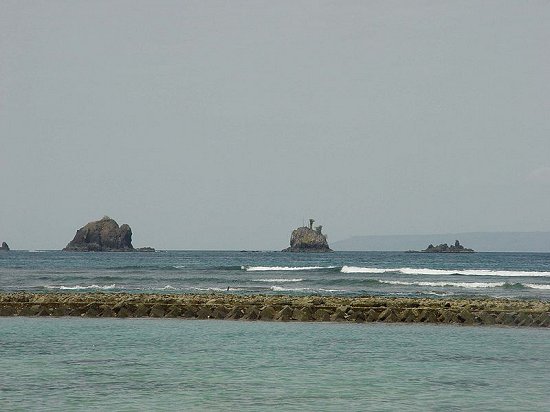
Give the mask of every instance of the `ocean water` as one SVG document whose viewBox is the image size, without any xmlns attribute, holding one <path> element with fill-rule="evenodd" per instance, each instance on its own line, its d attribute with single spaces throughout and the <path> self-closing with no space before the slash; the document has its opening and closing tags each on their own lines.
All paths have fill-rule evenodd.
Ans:
<svg viewBox="0 0 550 412">
<path fill-rule="evenodd" d="M 294 411 L 396 411 L 546 411 L 550 404 L 550 371 L 550 330 L 533 328 L 464 327 L 444 325 L 292 323 L 162 319 L 64 318 L 15 318 L 0 318 L 0 409 L 5 410 L 100 410 L 271 411 L 275 410 Z"/>
<path fill-rule="evenodd" d="M 270 411 L 275 410 L 432 411 L 546 411 L 550 404 L 550 330 L 534 328 L 472 327 L 444 325 L 294 323 L 166 319 L 46 318 L 0 317 L 0 410 L 102 410 Z M 16 252 L 0 253 L 0 292 L 18 291 L 83 293 L 96 292 L 162 293 L 313 294 L 348 296 L 364 295 L 451 298 L 469 296 L 550 299 L 550 254 L 481 253 L 458 255 L 432 255 L 383 252 L 339 252 L 315 255 L 289 254 L 277 252 L 211 252 L 173 251 L 150 253 L 65 253 L 56 251 Z"/>
<path fill-rule="evenodd" d="M 0 291 L 67 292 L 83 293 L 91 291 L 145 293 L 208 293 L 269 294 L 358 296 L 362 295 L 428 297 L 449 297 L 486 296 L 508 298 L 531 298 L 550 300 L 550 253 L 413 254 L 397 252 L 337 252 L 325 254 L 298 254 L 275 252 L 260 252 L 164 251 L 153 253 L 68 253 L 57 251 L 14 252 L 0 253 Z"/>
</svg>

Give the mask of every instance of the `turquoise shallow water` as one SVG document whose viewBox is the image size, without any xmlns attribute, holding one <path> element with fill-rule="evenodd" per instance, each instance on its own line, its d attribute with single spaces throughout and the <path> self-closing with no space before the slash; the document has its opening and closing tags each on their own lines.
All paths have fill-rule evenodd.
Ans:
<svg viewBox="0 0 550 412">
<path fill-rule="evenodd" d="M 530 329 L 422 325 L 285 323 L 140 319 L 20 318 L 0 318 L 0 404 L 2 410 L 228 410 L 250 411 L 271 410 L 440 410 L 544 411 L 550 404 L 550 371 L 550 330 Z"/>
</svg>

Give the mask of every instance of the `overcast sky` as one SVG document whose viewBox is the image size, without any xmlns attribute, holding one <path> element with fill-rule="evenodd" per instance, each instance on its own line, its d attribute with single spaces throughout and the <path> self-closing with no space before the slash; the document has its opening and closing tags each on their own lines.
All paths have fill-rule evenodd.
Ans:
<svg viewBox="0 0 550 412">
<path fill-rule="evenodd" d="M 180 249 L 281 249 L 287 246 L 291 230 L 310 217 L 316 218 L 333 242 L 354 235 L 413 234 L 476 231 L 550 231 L 550 2 L 546 1 L 178 1 L 0 1 L 0 238 L 16 249 L 61 249 L 85 223 L 108 215 L 133 227 L 135 246 Z"/>
</svg>

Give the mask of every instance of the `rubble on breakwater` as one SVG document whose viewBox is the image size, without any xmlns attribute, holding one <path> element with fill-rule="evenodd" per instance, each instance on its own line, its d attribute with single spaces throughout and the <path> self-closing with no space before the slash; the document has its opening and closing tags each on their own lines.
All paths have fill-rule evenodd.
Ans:
<svg viewBox="0 0 550 412">
<path fill-rule="evenodd" d="M 123 318 L 134 317 L 276 321 L 373 322 L 436 323 L 474 325 L 492 325 L 550 327 L 550 302 L 531 300 L 483 299 L 454 299 L 450 300 L 401 298 L 367 297 L 348 298 L 338 297 L 308 296 L 304 297 L 255 295 L 245 296 L 226 294 L 170 295 L 148 294 L 117 294 L 101 293 L 73 294 L 51 293 L 46 294 L 19 292 L 15 293 L 0 293 L 0 316 L 49 316 L 114 317 Z"/>
</svg>

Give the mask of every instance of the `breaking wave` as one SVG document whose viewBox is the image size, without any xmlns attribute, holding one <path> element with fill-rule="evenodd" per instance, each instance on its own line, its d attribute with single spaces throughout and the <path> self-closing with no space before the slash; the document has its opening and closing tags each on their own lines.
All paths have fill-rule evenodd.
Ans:
<svg viewBox="0 0 550 412">
<path fill-rule="evenodd" d="M 398 269 L 373 268 L 367 267 L 344 266 L 343 266 L 341 270 L 342 273 L 368 273 L 377 274 L 389 272 L 394 272 L 398 270 Z"/>
<path fill-rule="evenodd" d="M 449 282 L 445 281 L 437 282 L 425 282 L 421 281 L 415 282 L 398 281 L 390 280 L 379 280 L 377 281 L 383 284 L 410 286 L 442 287 L 452 287 L 472 289 L 485 288 L 496 288 L 501 287 L 511 289 L 525 289 L 525 288 L 550 290 L 550 285 L 546 284 L 533 284 L 529 283 L 525 284 L 519 283 L 497 282 Z"/>
<path fill-rule="evenodd" d="M 273 286 L 270 288 L 272 291 L 276 291 L 295 292 L 301 292 L 310 291 L 313 289 L 309 288 L 288 288 L 277 286 Z"/>
<path fill-rule="evenodd" d="M 159 289 L 164 290 L 176 290 L 178 289 L 170 285 L 167 285 Z"/>
<path fill-rule="evenodd" d="M 279 292 L 302 293 L 304 292 L 313 293 L 339 293 L 348 292 L 348 290 L 342 289 L 337 289 L 315 288 L 288 288 L 277 286 L 273 286 L 270 288 L 272 291 Z"/>
<path fill-rule="evenodd" d="M 474 276 L 489 276 L 512 277 L 550 277 L 550 272 L 540 271 L 519 271 L 497 270 L 480 269 L 470 270 L 451 270 L 441 269 L 419 268 L 410 268 L 406 267 L 400 268 L 379 268 L 365 267 L 343 266 L 341 270 L 342 273 L 370 273 L 374 274 L 387 273 L 398 273 L 410 275 L 451 275 Z"/>
<path fill-rule="evenodd" d="M 277 283 L 296 282 L 300 282 L 304 280 L 300 278 L 284 279 L 286 278 L 277 278 L 275 279 L 252 279 L 252 281 L 259 282 L 273 282 Z"/>
<path fill-rule="evenodd" d="M 546 284 L 533 284 L 529 283 L 524 285 L 527 286 L 525 287 L 536 289 L 550 290 L 550 285 Z"/>
<path fill-rule="evenodd" d="M 379 280 L 380 283 L 393 285 L 414 286 L 442 287 L 450 287 L 471 288 L 475 289 L 480 288 L 485 288 L 502 287 L 507 283 L 503 282 L 409 282 L 401 281 L 383 280 Z"/>
<path fill-rule="evenodd" d="M 87 286 L 77 285 L 73 286 L 55 285 L 48 285 L 44 287 L 48 289 L 69 290 L 85 290 L 94 289 L 105 290 L 109 290 L 117 288 L 115 284 L 107 285 L 98 285 L 95 284 Z"/>
</svg>

